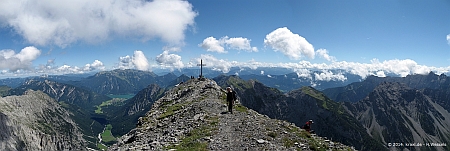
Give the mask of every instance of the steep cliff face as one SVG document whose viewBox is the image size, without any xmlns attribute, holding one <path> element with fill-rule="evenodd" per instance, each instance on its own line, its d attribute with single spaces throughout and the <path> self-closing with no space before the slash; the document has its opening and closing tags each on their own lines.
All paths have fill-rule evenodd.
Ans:
<svg viewBox="0 0 450 151">
<path fill-rule="evenodd" d="M 138 126 L 125 135 L 121 137 L 118 143 L 109 148 L 109 150 L 167 150 L 171 149 L 184 150 L 287 150 L 304 149 L 308 150 L 325 149 L 342 149 L 353 150 L 350 147 L 310 134 L 291 123 L 269 118 L 243 106 L 238 101 L 232 115 L 226 112 L 226 95 L 224 90 L 213 81 L 208 79 L 201 81 L 194 79 L 186 82 L 166 92 L 164 96 L 154 103 L 150 111 L 144 116 L 139 119 Z"/>
<path fill-rule="evenodd" d="M 258 73 L 256 74 L 244 74 L 246 73 L 240 74 L 239 72 L 239 77 L 245 80 L 251 80 L 258 81 L 269 87 L 276 88 L 283 92 L 288 92 L 300 88 L 304 86 L 309 86 L 313 84 L 315 85 L 315 89 L 321 90 L 329 88 L 338 87 L 344 86 L 354 82 L 360 81 L 362 79 L 358 75 L 350 74 L 343 71 L 334 70 L 333 73 L 342 73 L 346 80 L 339 80 L 335 79 L 325 80 L 318 80 L 316 74 L 324 74 L 320 71 L 311 71 L 310 76 L 312 78 L 303 77 L 302 79 L 296 72 L 286 73 L 286 74 L 281 71 L 274 74 L 266 74 L 266 75 Z M 263 69 L 257 69 L 260 71 Z M 229 73 L 235 73 L 234 71 Z"/>
<path fill-rule="evenodd" d="M 215 78 L 222 87 L 230 86 L 234 87 L 243 105 L 260 113 L 276 119 L 286 120 L 294 123 L 299 126 L 303 126 L 305 122 L 311 119 L 314 121 L 313 128 L 317 134 L 346 144 L 350 144 L 358 149 L 367 150 L 387 150 L 381 142 L 374 139 L 369 136 L 361 124 L 340 104 L 333 101 L 320 92 L 311 87 L 303 87 L 299 89 L 291 91 L 285 94 L 276 89 L 267 87 L 260 83 L 255 81 L 244 81 L 238 77 L 232 76 L 228 77 L 224 76 Z"/>
<path fill-rule="evenodd" d="M 51 98 L 43 92 L 30 90 L 25 92 L 25 94 L 21 96 L 9 96 L 0 98 L 0 150 L 81 150 L 86 150 L 86 144 L 78 127 L 70 117 L 70 113 L 60 106 L 55 100 Z"/>
<path fill-rule="evenodd" d="M 449 112 L 432 98 L 424 94 L 423 90 L 414 89 L 400 83 L 383 82 L 378 86 L 365 99 L 353 104 L 347 103 L 346 106 L 365 127 L 371 136 L 381 141 L 386 144 L 391 143 L 441 143 L 450 142 L 450 125 Z M 450 148 L 439 147 L 433 146 L 411 147 L 404 145 L 392 149 L 428 150 L 447 150 Z"/>
</svg>

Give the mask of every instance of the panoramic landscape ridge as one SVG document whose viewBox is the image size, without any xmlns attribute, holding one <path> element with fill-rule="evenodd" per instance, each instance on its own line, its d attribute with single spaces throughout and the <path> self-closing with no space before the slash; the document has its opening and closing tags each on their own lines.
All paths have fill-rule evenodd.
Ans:
<svg viewBox="0 0 450 151">
<path fill-rule="evenodd" d="M 171 0 L 103 0 L 99 1 L 85 0 L 3 0 L 0 7 L 0 150 L 41 150 L 45 151 L 62 150 L 364 150 L 450 150 L 450 62 L 450 3 L 446 1 L 396 1 L 388 0 L 366 1 L 355 0 L 339 1 L 253 0 L 237 1 Z"/>
<path fill-rule="evenodd" d="M 338 144 L 344 144 L 358 150 L 387 150 L 398 149 L 421 150 L 448 150 L 449 130 L 450 103 L 443 98 L 449 97 L 450 78 L 443 74 L 414 75 L 403 77 L 379 77 L 373 76 L 347 84 L 339 83 L 336 87 L 336 82 L 330 81 L 319 84 L 324 86 L 322 92 L 310 86 L 310 81 L 303 82 L 297 79 L 292 82 L 283 83 L 284 92 L 277 88 L 265 86 L 271 85 L 276 77 L 286 81 L 288 77 L 274 75 L 270 81 L 267 76 L 250 74 L 247 81 L 238 76 L 221 74 L 205 81 L 200 78 L 182 74 L 178 76 L 173 73 L 158 76 L 152 72 L 128 69 L 124 70 L 119 69 L 111 71 L 103 71 L 87 77 L 72 76 L 71 75 L 23 78 L 19 85 L 19 79 L 4 79 L 0 81 L 11 86 L 1 86 L 1 112 L 4 134 L 1 149 L 16 150 L 106 149 L 109 145 L 111 150 L 136 149 L 204 149 L 208 150 L 227 149 L 270 149 L 287 150 L 291 148 L 314 150 L 340 148 Z M 233 87 L 237 94 L 239 103 L 236 107 L 236 115 L 224 114 L 225 110 L 224 88 L 229 86 Z M 299 128 L 310 119 L 314 120 L 313 128 L 317 134 L 312 135 Z M 259 118 L 255 121 L 248 121 L 246 116 L 263 116 L 288 122 L 284 123 Z M 262 128 L 252 124 L 264 122 L 266 126 L 277 123 L 288 129 L 277 129 L 273 127 Z M 229 135 L 235 132 L 256 131 L 255 136 L 247 135 Z M 436 145 L 406 145 L 411 143 L 430 144 Z M 204 124 L 187 124 L 191 121 L 197 121 Z M 11 123 L 18 123 L 23 126 L 11 127 Z M 207 71 L 203 75 L 212 75 L 213 70 Z M 174 126 L 180 126 L 177 131 L 170 131 Z M 20 119 L 27 116 L 26 124 Z M 36 107 L 33 110 L 24 104 Z M 24 100 L 27 104 L 16 102 Z M 43 106 L 45 102 L 53 104 Z M 239 126 L 235 123 L 247 123 Z M 32 138 L 41 138 L 38 142 Z M 47 139 L 52 136 L 59 138 Z M 31 117 L 26 114 L 37 115 Z M 213 107 L 207 110 L 206 106 Z M 66 130 L 70 127 L 75 130 Z M 208 105 L 201 103 L 214 103 Z"/>
</svg>

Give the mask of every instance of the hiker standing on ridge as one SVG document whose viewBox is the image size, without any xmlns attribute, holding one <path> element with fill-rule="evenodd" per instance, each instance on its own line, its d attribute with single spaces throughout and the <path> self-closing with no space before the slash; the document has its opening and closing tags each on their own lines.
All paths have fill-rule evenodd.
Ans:
<svg viewBox="0 0 450 151">
<path fill-rule="evenodd" d="M 314 130 L 311 130 L 311 124 L 315 123 L 311 120 L 309 120 L 309 122 L 308 120 L 302 128 L 311 133 L 314 133 Z"/>
<path fill-rule="evenodd" d="M 232 107 L 234 103 L 235 100 L 236 102 L 236 93 L 233 91 L 232 91 L 231 87 L 227 87 L 227 95 L 228 109 L 228 113 L 229 111 L 232 115 Z"/>
</svg>

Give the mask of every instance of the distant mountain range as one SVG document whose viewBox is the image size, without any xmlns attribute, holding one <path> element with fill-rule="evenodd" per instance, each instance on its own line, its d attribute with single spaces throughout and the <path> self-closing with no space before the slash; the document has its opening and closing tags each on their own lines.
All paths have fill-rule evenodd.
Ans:
<svg viewBox="0 0 450 151">
<path fill-rule="evenodd" d="M 148 85 L 154 83 L 162 86 L 166 86 L 166 83 L 171 81 L 177 78 L 177 76 L 173 74 L 169 74 L 161 76 L 159 76 L 151 72 L 136 70 L 132 70 L 128 69 L 126 70 L 122 70 L 118 69 L 118 70 L 100 72 L 94 75 L 78 81 L 71 83 L 74 85 L 92 90 L 100 94 L 135 94 L 144 88 Z"/>
<path fill-rule="evenodd" d="M 246 67 L 231 67 L 227 73 L 225 74 L 222 71 L 216 70 L 209 68 L 203 68 L 203 76 L 207 78 L 212 78 L 216 77 L 220 75 L 241 75 L 261 74 L 261 71 L 267 75 L 282 75 L 294 72 L 291 69 L 275 67 L 259 67 L 254 69 Z M 200 75 L 200 70 L 199 66 L 194 68 L 182 68 L 184 69 L 169 71 L 171 70 L 165 70 L 161 69 L 155 70 L 153 72 L 159 75 L 163 75 L 165 74 L 172 73 L 179 76 L 180 75 L 184 74 L 188 76 L 192 76 L 197 77 Z"/>
<path fill-rule="evenodd" d="M 372 76 L 367 77 L 364 81 L 352 83 L 346 86 L 341 87 L 329 88 L 322 91 L 327 95 L 327 96 L 336 101 L 341 102 L 345 101 L 352 102 L 356 102 L 363 99 L 365 97 L 377 87 L 380 83 L 385 82 L 397 82 L 405 84 L 409 87 L 419 89 L 427 88 L 428 89 L 448 89 L 450 86 L 450 80 L 445 74 L 437 75 L 431 72 L 427 75 L 409 75 L 405 77 L 384 77 L 384 78 Z"/>
<path fill-rule="evenodd" d="M 303 77 L 298 77 L 297 73 L 289 73 L 282 75 L 269 75 L 255 74 L 243 75 L 239 75 L 239 77 L 245 80 L 255 80 L 260 82 L 267 86 L 279 89 L 281 91 L 286 93 L 286 92 L 300 88 L 304 86 L 313 86 L 315 89 L 320 90 L 337 87 L 345 86 L 351 83 L 361 81 L 361 77 L 351 74 L 345 74 L 346 80 L 342 81 L 336 80 L 317 80 L 313 78 L 311 79 Z M 314 74 L 318 74 L 320 72 L 312 72 L 310 77 L 314 77 Z"/>
<path fill-rule="evenodd" d="M 168 79 L 173 79 L 182 75 L 189 77 L 193 76 L 198 77 L 200 73 L 199 68 L 183 68 L 185 69 L 171 71 L 167 70 L 157 70 L 153 72 L 128 69 L 123 70 L 119 69 L 99 72 L 93 75 L 87 74 L 77 76 L 73 75 L 46 75 L 38 77 L 18 78 L 0 79 L 0 85 L 6 85 L 13 88 L 20 86 L 24 82 L 30 79 L 35 79 L 37 78 L 46 79 L 58 82 L 66 83 L 87 89 L 93 90 L 98 93 L 103 94 L 135 94 L 149 84 L 154 83 L 164 87 L 170 86 Z M 203 69 L 203 75 L 207 78 L 213 78 L 222 75 L 237 75 L 246 80 L 254 79 L 261 82 L 268 86 L 276 88 L 283 92 L 287 92 L 305 86 L 312 86 L 319 90 L 336 87 L 344 86 L 354 82 L 362 81 L 363 80 L 360 76 L 343 71 L 331 70 L 331 72 L 341 74 L 345 79 L 334 79 L 330 77 L 320 79 L 316 76 L 324 73 L 321 71 L 312 71 L 307 76 L 306 74 L 301 77 L 296 73 L 289 69 L 285 68 L 272 68 L 268 67 L 252 69 L 245 67 L 241 68 L 237 67 L 232 67 L 229 72 L 225 74 L 220 71 L 207 68 Z"/>
</svg>

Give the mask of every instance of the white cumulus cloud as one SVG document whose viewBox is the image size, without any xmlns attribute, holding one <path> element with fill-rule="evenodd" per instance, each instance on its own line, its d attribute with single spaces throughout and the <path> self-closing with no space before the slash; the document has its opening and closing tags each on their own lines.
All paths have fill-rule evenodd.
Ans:
<svg viewBox="0 0 450 151">
<path fill-rule="evenodd" d="M 240 37 L 233 38 L 229 38 L 226 36 L 221 39 L 221 41 L 225 41 L 222 43 L 224 43 L 231 49 L 239 50 L 243 50 L 251 52 L 258 52 L 258 49 L 255 47 L 251 47 L 250 42 L 252 41 L 246 38 Z"/>
<path fill-rule="evenodd" d="M 69 65 L 63 65 L 59 67 L 56 69 L 59 73 L 78 73 L 80 69 L 78 68 L 80 67 L 72 67 Z"/>
<path fill-rule="evenodd" d="M 128 54 L 127 56 L 119 57 L 119 61 L 118 66 L 119 69 L 129 69 L 134 68 L 133 61 L 132 63 L 132 59 Z"/>
<path fill-rule="evenodd" d="M 209 37 L 205 39 L 204 39 L 203 43 L 199 44 L 199 46 L 208 51 L 222 53 L 227 53 L 227 51 L 225 51 L 225 49 L 222 45 L 220 41 L 213 37 Z"/>
<path fill-rule="evenodd" d="M 298 78 L 304 78 L 312 80 L 311 71 L 307 69 L 303 69 L 295 68 L 293 69 L 296 74 L 297 74 Z"/>
<path fill-rule="evenodd" d="M 163 51 L 163 53 L 158 55 L 156 58 L 157 63 L 163 67 L 164 68 L 170 68 L 171 70 L 175 69 L 179 69 L 184 67 L 184 65 L 181 59 L 181 56 L 174 54 L 169 54 L 169 52 L 167 51 Z"/>
<path fill-rule="evenodd" d="M 119 35 L 126 36 L 146 41 L 153 38 L 159 38 L 169 43 L 181 43 L 184 39 L 184 33 L 187 28 L 194 26 L 194 19 L 198 14 L 194 11 L 192 6 L 189 2 L 181 0 L 156 0 L 152 1 L 138 0 L 128 0 L 124 1 L 110 0 L 93 1 L 91 0 L 42 0 L 38 1 L 28 0 L 4 0 L 0 6 L 0 23 L 11 28 L 30 43 L 37 45 L 55 45 L 64 47 L 74 42 L 83 41 L 90 43 L 106 40 L 113 35 Z"/>
<path fill-rule="evenodd" d="M 134 69 L 143 70 L 145 71 L 150 70 L 150 65 L 146 57 L 142 51 L 138 50 L 135 50 L 133 56 L 126 55 L 128 56 L 119 57 L 119 62 L 117 68 L 122 69 Z"/>
<path fill-rule="evenodd" d="M 386 77 L 385 73 L 383 72 L 385 71 L 379 71 L 374 74 L 374 75 L 378 77 Z"/>
<path fill-rule="evenodd" d="M 0 69 L 7 69 L 14 72 L 18 70 L 23 69 L 27 70 L 32 69 L 32 61 L 33 61 L 39 57 L 41 53 L 41 51 L 34 47 L 30 46 L 30 47 L 23 48 L 20 52 L 16 54 L 14 50 L 0 50 Z"/>
<path fill-rule="evenodd" d="M 105 67 L 101 61 L 97 60 L 96 60 L 91 64 L 86 64 L 84 68 L 83 69 L 84 71 L 88 71 L 101 70 L 105 70 Z"/>
<path fill-rule="evenodd" d="M 318 74 L 319 73 L 314 73 L 314 76 L 316 80 L 321 81 L 344 81 L 348 79 L 341 73 L 335 74 L 333 72 L 329 71 L 322 71 L 322 73 Z"/>
<path fill-rule="evenodd" d="M 303 56 L 313 59 L 315 54 L 313 45 L 309 43 L 306 39 L 301 36 L 297 34 L 292 33 L 287 27 L 282 27 L 284 28 L 279 28 L 275 30 L 268 34 L 264 40 L 264 44 L 271 47 L 275 51 L 279 51 L 283 53 L 283 54 L 291 59 L 296 60 L 298 60 Z"/>
<path fill-rule="evenodd" d="M 332 62 L 336 61 L 336 58 L 333 56 L 331 56 L 329 55 L 327 50 L 325 49 L 318 49 L 316 52 L 317 55 L 322 58 L 328 61 L 332 61 Z"/>
<path fill-rule="evenodd" d="M 142 51 L 137 50 L 133 52 L 135 53 L 134 54 L 132 60 L 132 61 L 136 68 L 136 69 L 141 70 L 142 70 L 146 71 L 150 69 L 149 67 L 150 67 L 149 63 L 147 59 Z"/>
<path fill-rule="evenodd" d="M 258 52 L 258 51 L 257 47 L 252 47 L 250 43 L 251 43 L 251 40 L 246 38 L 240 37 L 228 38 L 230 37 L 226 36 L 219 39 L 219 40 L 214 37 L 209 37 L 203 40 L 203 41 L 199 46 L 208 51 L 221 53 L 225 53 L 229 52 L 225 50 L 225 48 L 237 50 L 242 50 L 250 52 Z"/>
</svg>

